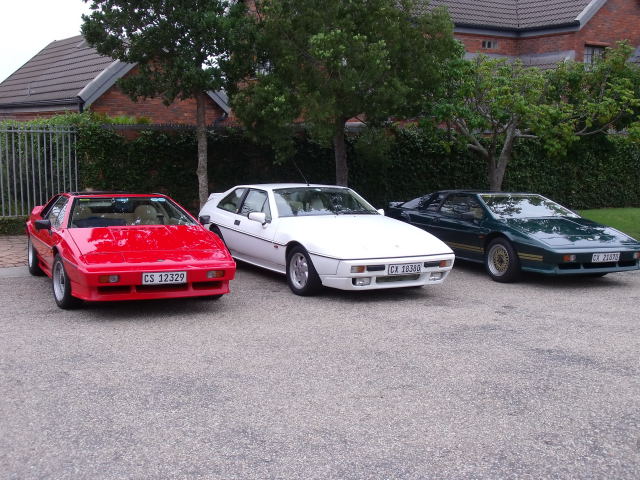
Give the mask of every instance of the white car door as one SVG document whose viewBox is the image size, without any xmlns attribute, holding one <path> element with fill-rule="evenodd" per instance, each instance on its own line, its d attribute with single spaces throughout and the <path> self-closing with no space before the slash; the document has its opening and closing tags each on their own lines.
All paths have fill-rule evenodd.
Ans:
<svg viewBox="0 0 640 480">
<path fill-rule="evenodd" d="M 278 251 L 272 243 L 276 230 L 275 222 L 271 214 L 271 208 L 267 191 L 251 188 L 243 198 L 238 212 L 233 215 L 233 223 L 227 227 L 229 234 L 223 233 L 227 241 L 227 235 L 231 236 L 228 242 L 229 247 L 237 258 L 271 269 L 281 270 L 282 266 L 278 260 Z M 247 216 L 253 212 L 261 212 L 265 214 L 265 224 L 252 220 Z"/>
</svg>

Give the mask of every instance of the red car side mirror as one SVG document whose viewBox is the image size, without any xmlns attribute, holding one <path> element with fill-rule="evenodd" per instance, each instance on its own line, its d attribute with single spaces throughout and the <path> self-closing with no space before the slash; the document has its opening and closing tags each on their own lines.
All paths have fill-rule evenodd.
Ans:
<svg viewBox="0 0 640 480">
<path fill-rule="evenodd" d="M 41 230 L 45 229 L 47 230 L 51 230 L 51 221 L 47 219 L 48 220 L 35 220 L 34 225 L 36 230 Z"/>
</svg>

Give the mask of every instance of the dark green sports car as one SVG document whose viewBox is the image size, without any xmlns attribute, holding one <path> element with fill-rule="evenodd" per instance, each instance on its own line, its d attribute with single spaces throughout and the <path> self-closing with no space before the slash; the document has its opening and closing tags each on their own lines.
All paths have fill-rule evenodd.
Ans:
<svg viewBox="0 0 640 480">
<path fill-rule="evenodd" d="M 527 271 L 560 275 L 582 275 L 601 276 L 608 273 L 640 269 L 640 242 L 613 228 L 583 218 L 566 208 L 538 194 L 470 191 L 438 191 L 406 202 L 391 202 L 387 214 L 391 217 L 410 223 L 425 230 L 441 239 L 453 249 L 457 258 L 484 263 L 490 278 L 500 282 L 508 282 L 516 280 L 521 271 Z"/>
</svg>

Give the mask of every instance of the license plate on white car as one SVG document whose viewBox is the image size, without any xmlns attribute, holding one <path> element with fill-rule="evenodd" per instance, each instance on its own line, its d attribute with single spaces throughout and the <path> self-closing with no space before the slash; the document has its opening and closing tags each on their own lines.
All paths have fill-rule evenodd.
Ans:
<svg viewBox="0 0 640 480">
<path fill-rule="evenodd" d="M 400 275 L 420 273 L 422 268 L 422 263 L 413 263 L 411 264 L 403 264 L 389 265 L 388 270 L 388 275 Z"/>
<path fill-rule="evenodd" d="M 592 257 L 592 263 L 615 262 L 619 260 L 620 255 L 619 251 L 614 253 L 594 253 Z"/>
<path fill-rule="evenodd" d="M 181 284 L 186 283 L 186 271 L 180 271 L 178 272 L 166 272 L 144 273 L 142 275 L 142 284 L 145 285 L 176 284 Z"/>
</svg>

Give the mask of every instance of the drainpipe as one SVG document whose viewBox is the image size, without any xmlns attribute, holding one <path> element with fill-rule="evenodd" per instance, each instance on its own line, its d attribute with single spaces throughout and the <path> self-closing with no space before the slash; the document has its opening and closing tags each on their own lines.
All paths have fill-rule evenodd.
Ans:
<svg viewBox="0 0 640 480">
<path fill-rule="evenodd" d="M 77 97 L 78 101 L 78 109 L 79 113 L 83 113 L 84 109 L 84 105 L 85 103 L 83 99 L 79 96 Z"/>
</svg>

